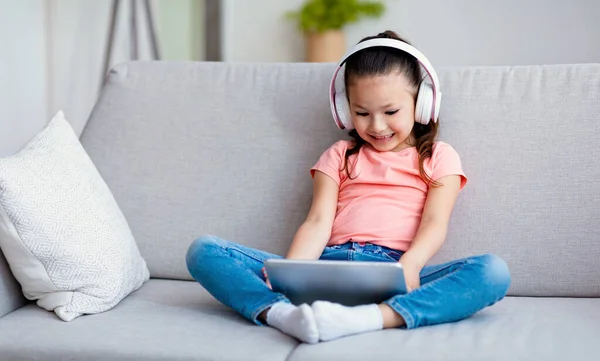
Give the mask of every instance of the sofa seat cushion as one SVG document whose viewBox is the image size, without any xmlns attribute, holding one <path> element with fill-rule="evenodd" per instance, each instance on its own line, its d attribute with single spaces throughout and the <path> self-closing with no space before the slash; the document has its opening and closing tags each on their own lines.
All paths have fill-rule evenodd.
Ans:
<svg viewBox="0 0 600 361">
<path fill-rule="evenodd" d="M 54 314 L 31 304 L 0 318 L 0 359 L 16 361 L 21 360 L 169 360 L 285 360 L 298 343 L 293 339 L 269 327 L 261 327 L 247 321 L 221 305 L 195 282 L 152 279 L 140 289 L 126 298 L 112 310 L 94 315 L 86 315 L 68 323 L 63 322 Z"/>
<path fill-rule="evenodd" d="M 358 360 L 430 361 L 434 360 L 457 361 L 471 361 L 542 360 L 546 361 L 561 360 L 594 361 L 600 358 L 600 299 L 538 298 L 524 298 L 508 297 L 495 305 L 482 311 L 471 318 L 455 323 L 425 327 L 408 331 L 397 329 L 352 336 L 316 345 L 300 345 L 287 361 L 315 361 L 320 360 L 335 361 L 340 360 L 349 361 Z"/>
</svg>

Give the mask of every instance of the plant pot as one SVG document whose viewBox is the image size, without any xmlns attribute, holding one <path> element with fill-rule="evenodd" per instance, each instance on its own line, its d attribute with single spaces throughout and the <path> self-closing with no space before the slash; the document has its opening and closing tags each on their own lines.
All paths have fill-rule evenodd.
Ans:
<svg viewBox="0 0 600 361">
<path fill-rule="evenodd" d="M 320 33 L 313 32 L 305 34 L 306 56 L 306 61 L 311 62 L 338 62 L 344 54 L 346 46 L 345 43 L 345 35 L 343 31 L 337 30 L 333 30 Z"/>
</svg>

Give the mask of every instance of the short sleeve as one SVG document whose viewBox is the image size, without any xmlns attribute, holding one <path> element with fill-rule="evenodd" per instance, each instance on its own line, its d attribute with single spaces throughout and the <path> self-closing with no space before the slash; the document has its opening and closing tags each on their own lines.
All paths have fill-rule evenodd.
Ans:
<svg viewBox="0 0 600 361">
<path fill-rule="evenodd" d="M 342 180 L 341 171 L 345 155 L 348 145 L 347 141 L 338 141 L 328 148 L 320 157 L 314 166 L 310 170 L 312 176 L 314 179 L 315 171 L 320 171 L 332 178 L 339 186 Z"/>
<path fill-rule="evenodd" d="M 432 173 L 431 178 L 435 181 L 445 176 L 452 175 L 459 175 L 461 178 L 461 182 L 460 189 L 462 190 L 467 183 L 467 178 L 463 170 L 460 156 L 452 146 L 443 142 L 436 142 L 433 149 L 432 160 Z"/>
</svg>

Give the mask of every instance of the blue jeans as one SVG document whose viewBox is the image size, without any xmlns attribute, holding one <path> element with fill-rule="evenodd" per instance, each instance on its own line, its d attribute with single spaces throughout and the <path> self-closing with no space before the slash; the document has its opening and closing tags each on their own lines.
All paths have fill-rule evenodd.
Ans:
<svg viewBox="0 0 600 361">
<path fill-rule="evenodd" d="M 425 266 L 420 273 L 421 287 L 406 294 L 397 295 L 384 302 L 404 318 L 408 329 L 424 326 L 457 321 L 466 318 L 504 298 L 511 282 L 507 264 L 498 256 L 488 254 L 456 260 L 439 265 Z M 277 302 L 290 302 L 283 294 L 272 291 L 266 284 L 261 271 L 265 260 L 271 258 L 282 258 L 281 256 L 236 244 L 210 235 L 206 235 L 195 240 L 190 246 L 186 255 L 186 262 L 190 274 L 216 299 L 258 325 L 263 325 L 258 317 L 262 312 Z M 396 262 L 402 256 L 402 252 L 371 244 L 349 242 L 343 245 L 326 247 L 320 259 L 325 260 L 342 260 Z"/>
</svg>

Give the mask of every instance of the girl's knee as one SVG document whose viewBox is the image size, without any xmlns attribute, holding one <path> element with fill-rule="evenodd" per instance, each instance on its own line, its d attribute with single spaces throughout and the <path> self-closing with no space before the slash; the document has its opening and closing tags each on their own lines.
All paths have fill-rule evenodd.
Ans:
<svg viewBox="0 0 600 361">
<path fill-rule="evenodd" d="M 218 251 L 222 250 L 223 242 L 218 238 L 212 235 L 202 235 L 193 241 L 188 248 L 186 255 L 186 262 L 188 267 L 196 261 L 211 255 Z"/>
<path fill-rule="evenodd" d="M 511 277 L 509 267 L 505 260 L 498 256 L 493 254 L 486 254 L 478 257 L 478 262 L 481 266 L 483 279 L 483 283 L 490 287 L 493 293 L 500 298 L 504 297 L 511 283 Z"/>
</svg>

